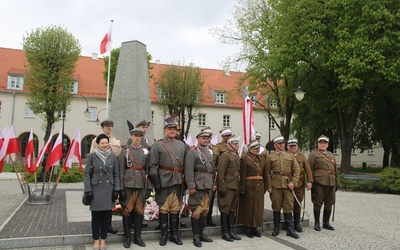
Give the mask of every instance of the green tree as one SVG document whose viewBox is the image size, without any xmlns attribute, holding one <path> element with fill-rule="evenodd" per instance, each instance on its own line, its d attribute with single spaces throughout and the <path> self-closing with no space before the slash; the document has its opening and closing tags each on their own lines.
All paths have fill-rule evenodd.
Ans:
<svg viewBox="0 0 400 250">
<path fill-rule="evenodd" d="M 28 93 L 28 105 L 35 113 L 44 119 L 44 126 L 46 131 L 44 140 L 47 140 L 50 133 L 51 127 L 54 123 L 60 119 L 58 115 L 62 113 L 69 106 L 72 94 L 71 89 L 75 67 L 81 51 L 81 47 L 78 40 L 70 33 L 65 29 L 59 26 L 51 26 L 39 28 L 27 34 L 23 38 L 23 48 L 27 60 L 25 80 Z"/>
<path fill-rule="evenodd" d="M 195 67 L 174 65 L 175 66 L 169 66 L 156 77 L 155 82 L 158 92 L 162 109 L 170 115 L 178 115 L 180 119 L 181 139 L 183 139 L 184 134 L 187 138 L 189 131 L 191 122 L 194 117 L 194 113 L 200 106 L 204 82 L 204 78 L 199 68 Z"/>
<path fill-rule="evenodd" d="M 109 97 L 111 101 L 112 97 L 112 96 L 115 79 L 117 68 L 119 57 L 120 52 L 120 48 L 116 48 L 111 51 L 111 60 L 112 58 L 110 65 L 110 74 L 109 93 Z M 104 63 L 105 69 L 103 72 L 103 76 L 105 83 L 106 87 L 107 86 L 108 76 L 108 70 L 109 56 L 105 56 L 104 59 Z M 151 54 L 147 52 L 148 66 L 149 74 L 149 78 L 153 78 L 153 76 L 150 71 L 154 67 L 152 67 L 150 62 L 152 58 Z"/>
</svg>

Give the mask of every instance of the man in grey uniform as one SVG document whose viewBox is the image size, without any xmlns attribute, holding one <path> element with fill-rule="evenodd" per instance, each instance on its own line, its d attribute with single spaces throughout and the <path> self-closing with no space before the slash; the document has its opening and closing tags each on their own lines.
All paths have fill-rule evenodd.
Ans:
<svg viewBox="0 0 400 250">
<path fill-rule="evenodd" d="M 169 214 L 170 234 L 170 240 L 178 245 L 182 245 L 183 243 L 180 239 L 178 234 L 179 218 L 179 213 L 184 189 L 182 185 L 184 182 L 184 161 L 188 150 L 185 144 L 181 141 L 175 139 L 177 124 L 173 122 L 165 125 L 164 128 L 165 138 L 157 141 L 153 144 L 150 153 L 149 178 L 153 184 L 156 192 L 155 198 L 159 208 L 159 221 L 161 228 L 161 235 L 159 243 L 162 246 L 166 245 L 168 229 L 168 216 Z"/>
<path fill-rule="evenodd" d="M 185 161 L 185 178 L 189 192 L 188 204 L 191 211 L 192 211 L 191 220 L 193 236 L 193 244 L 197 247 L 201 247 L 202 245 L 201 241 L 208 242 L 212 242 L 212 239 L 208 238 L 204 233 L 205 219 L 209 209 L 210 198 L 212 195 L 212 191 L 216 190 L 215 180 L 216 169 L 214 165 L 212 150 L 208 148 L 211 138 L 211 134 L 207 132 L 200 132 L 196 137 L 199 144 L 193 149 L 189 151 Z"/>
</svg>

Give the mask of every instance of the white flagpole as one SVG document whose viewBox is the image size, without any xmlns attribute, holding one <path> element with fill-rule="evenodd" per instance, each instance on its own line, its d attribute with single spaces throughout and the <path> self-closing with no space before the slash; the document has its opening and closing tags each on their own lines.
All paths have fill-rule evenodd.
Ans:
<svg viewBox="0 0 400 250">
<path fill-rule="evenodd" d="M 107 90 L 106 107 L 106 119 L 108 119 L 109 109 L 109 94 L 110 76 L 110 70 L 111 60 L 112 36 L 112 32 L 113 20 L 111 20 L 110 35 L 110 39 L 108 45 L 109 54 L 108 69 L 107 86 Z"/>
</svg>

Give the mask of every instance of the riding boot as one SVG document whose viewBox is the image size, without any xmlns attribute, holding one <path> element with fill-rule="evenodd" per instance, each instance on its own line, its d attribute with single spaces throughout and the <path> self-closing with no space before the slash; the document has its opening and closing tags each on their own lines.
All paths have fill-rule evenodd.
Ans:
<svg viewBox="0 0 400 250">
<path fill-rule="evenodd" d="M 206 221 L 205 223 L 210 226 L 215 227 L 216 225 L 212 218 L 213 209 L 214 205 L 215 194 L 215 190 L 212 194 L 210 201 L 209 208 L 209 210 L 206 217 Z"/>
<path fill-rule="evenodd" d="M 200 236 L 200 240 L 204 242 L 213 242 L 213 240 L 212 239 L 207 237 L 204 233 L 205 222 L 206 218 L 204 217 L 200 217 L 199 222 Z"/>
<path fill-rule="evenodd" d="M 294 230 L 298 232 L 302 232 L 303 231 L 300 225 L 300 212 L 295 212 L 293 213 L 294 217 Z"/>
<path fill-rule="evenodd" d="M 229 213 L 229 217 L 228 228 L 230 237 L 235 240 L 241 240 L 241 237 L 237 236 L 235 233 L 235 229 L 236 225 L 235 220 L 235 212 L 231 212 Z"/>
<path fill-rule="evenodd" d="M 179 214 L 170 214 L 170 241 L 173 242 L 178 245 L 183 245 L 183 242 L 180 240 L 179 235 L 178 229 L 179 227 Z"/>
<path fill-rule="evenodd" d="M 145 247 L 146 245 L 141 238 L 142 229 L 143 215 L 140 215 L 136 214 L 135 217 L 135 226 L 134 239 L 134 243 L 142 247 Z"/>
<path fill-rule="evenodd" d="M 275 212 L 274 210 L 273 214 L 274 230 L 273 228 L 272 236 L 276 236 L 279 235 L 280 229 L 280 221 L 281 219 L 280 212 Z"/>
<path fill-rule="evenodd" d="M 330 225 L 329 221 L 331 214 L 331 210 L 324 210 L 323 215 L 323 228 L 326 229 L 334 231 L 336 229 Z"/>
<path fill-rule="evenodd" d="M 159 223 L 161 231 L 161 235 L 160 238 L 159 243 L 161 246 L 165 246 L 167 241 L 168 227 L 168 214 L 160 213 L 159 214 Z"/>
<path fill-rule="evenodd" d="M 201 219 L 196 219 L 192 217 L 191 218 L 192 229 L 193 235 L 193 244 L 197 247 L 202 247 L 202 244 L 200 238 L 200 224 L 199 226 L 200 221 L 199 220 Z"/>
<path fill-rule="evenodd" d="M 296 233 L 293 228 L 293 219 L 291 211 L 290 213 L 284 213 L 284 218 L 286 223 L 287 229 L 287 236 L 290 236 L 296 239 L 300 238 L 299 237 Z"/>
<path fill-rule="evenodd" d="M 256 237 L 261 237 L 261 235 L 259 231 L 258 232 L 257 227 L 253 227 L 252 230 L 253 235 Z"/>
<path fill-rule="evenodd" d="M 221 211 L 220 219 L 221 217 L 221 229 L 222 239 L 226 240 L 227 241 L 232 242 L 233 240 L 229 234 L 228 227 L 229 214 L 223 213 Z"/>
<path fill-rule="evenodd" d="M 124 247 L 126 248 L 130 248 L 131 244 L 131 221 L 130 217 L 126 216 L 122 216 L 123 227 L 124 231 Z"/>
<path fill-rule="evenodd" d="M 314 209 L 314 221 L 315 219 L 314 229 L 317 231 L 321 231 L 320 223 L 319 218 L 320 220 L 320 210 L 318 210 Z"/>
<path fill-rule="evenodd" d="M 254 238 L 254 236 L 253 231 L 251 227 L 246 227 L 246 236 L 250 238 Z"/>
</svg>

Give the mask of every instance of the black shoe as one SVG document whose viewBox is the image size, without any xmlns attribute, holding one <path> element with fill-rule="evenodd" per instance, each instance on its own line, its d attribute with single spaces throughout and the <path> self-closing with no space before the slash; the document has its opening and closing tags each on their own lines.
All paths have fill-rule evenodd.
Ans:
<svg viewBox="0 0 400 250">
<path fill-rule="evenodd" d="M 142 237 L 134 237 L 134 243 L 142 247 L 145 247 L 146 245 L 141 238 Z"/>
<path fill-rule="evenodd" d="M 183 243 L 180 238 L 179 235 L 178 228 L 179 222 L 180 224 L 179 215 L 177 214 L 171 214 L 169 215 L 170 219 L 170 241 L 173 242 L 178 245 L 183 245 Z"/>
<path fill-rule="evenodd" d="M 287 229 L 287 236 L 290 236 L 296 239 L 297 239 L 300 237 L 295 233 L 293 225 L 293 218 L 292 213 L 284 213 L 285 225 L 286 223 Z"/>
<path fill-rule="evenodd" d="M 281 217 L 280 212 L 278 212 L 274 211 L 273 214 L 273 218 L 274 226 L 272 234 L 272 236 L 278 236 L 280 232 L 280 223 Z"/>
<path fill-rule="evenodd" d="M 326 229 L 334 231 L 335 230 L 334 227 L 333 227 L 328 223 L 330 222 L 325 222 L 327 223 L 323 223 L 323 228 Z"/>
<path fill-rule="evenodd" d="M 119 233 L 117 232 L 119 231 L 113 228 L 112 227 L 111 225 L 108 229 L 108 233 L 115 234 Z"/>
<path fill-rule="evenodd" d="M 334 231 L 335 229 L 330 225 L 329 221 L 331 214 L 331 210 L 324 210 L 323 215 L 323 228 L 326 229 Z"/>
<path fill-rule="evenodd" d="M 314 229 L 317 231 L 321 231 L 320 223 L 318 221 L 316 224 L 315 222 Z"/>
<path fill-rule="evenodd" d="M 259 231 L 258 232 L 257 228 L 252 228 L 252 232 L 255 237 L 261 237 L 261 235 Z"/>
<path fill-rule="evenodd" d="M 161 233 L 159 241 L 159 245 L 161 246 L 165 246 L 167 242 L 168 228 L 168 214 L 159 213 L 159 226 L 161 230 Z"/>
<path fill-rule="evenodd" d="M 250 238 L 254 238 L 254 237 L 253 233 L 252 228 L 247 227 L 246 230 L 246 236 Z"/>
<path fill-rule="evenodd" d="M 204 242 L 213 242 L 213 240 L 212 239 L 207 237 L 204 233 L 205 222 L 205 218 L 204 217 L 200 217 L 199 223 L 200 235 L 200 240 Z"/>
<path fill-rule="evenodd" d="M 228 242 L 232 242 L 235 240 L 232 239 L 228 233 L 224 233 L 226 234 L 222 234 L 222 239 L 228 241 Z"/>
<path fill-rule="evenodd" d="M 293 213 L 294 225 L 294 230 L 298 232 L 303 232 L 303 231 L 300 225 L 300 212 L 295 212 Z"/>
</svg>

